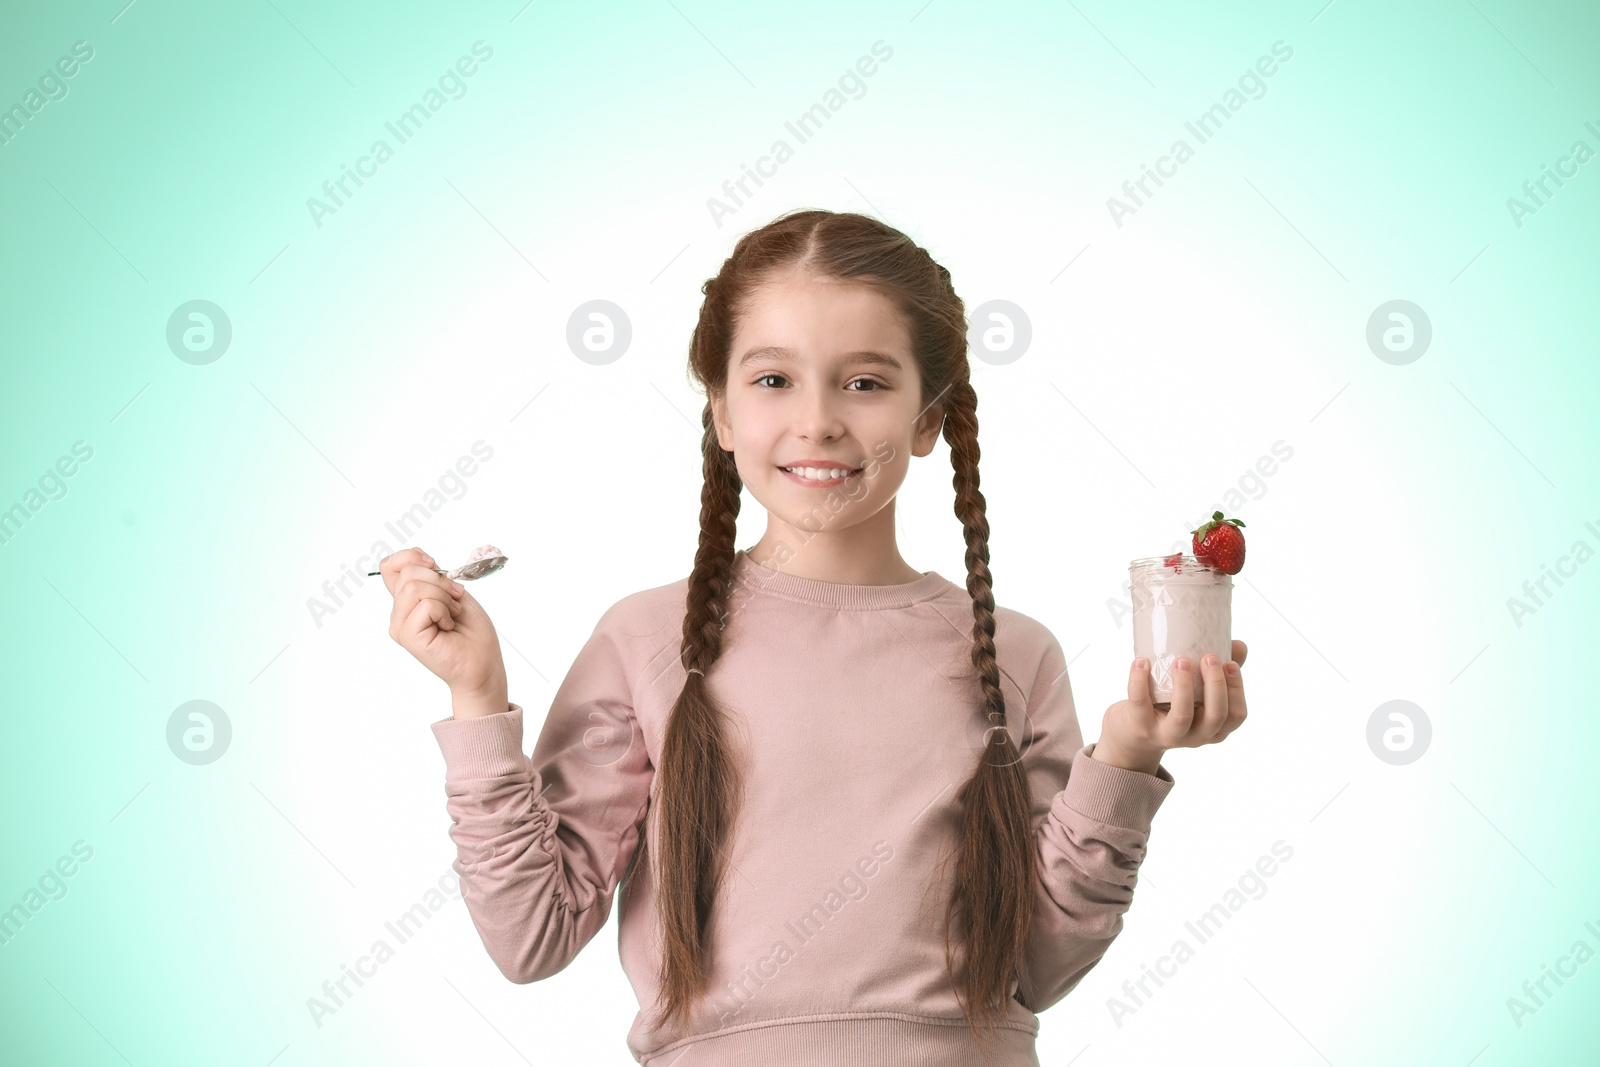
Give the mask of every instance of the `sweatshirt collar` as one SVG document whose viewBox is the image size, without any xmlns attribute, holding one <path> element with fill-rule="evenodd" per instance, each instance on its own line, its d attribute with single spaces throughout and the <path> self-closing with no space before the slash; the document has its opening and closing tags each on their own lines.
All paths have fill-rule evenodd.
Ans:
<svg viewBox="0 0 1600 1067">
<path fill-rule="evenodd" d="M 791 575 L 759 564 L 741 548 L 735 553 L 734 572 L 736 590 L 764 593 L 795 601 L 838 610 L 867 610 L 905 607 L 942 595 L 955 586 L 935 571 L 922 572 L 922 576 L 910 582 L 884 585 L 866 585 L 829 582 Z"/>
</svg>

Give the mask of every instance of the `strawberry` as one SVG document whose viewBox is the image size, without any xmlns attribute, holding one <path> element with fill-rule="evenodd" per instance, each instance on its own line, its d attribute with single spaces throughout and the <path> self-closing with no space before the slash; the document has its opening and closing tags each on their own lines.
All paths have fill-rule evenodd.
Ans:
<svg viewBox="0 0 1600 1067">
<path fill-rule="evenodd" d="M 1181 567 L 1182 553 L 1175 553 L 1164 558 L 1163 563 L 1164 566 L 1176 569 Z"/>
<path fill-rule="evenodd" d="M 1239 528 L 1245 525 L 1242 520 L 1232 518 L 1224 519 L 1222 511 L 1216 511 L 1211 519 L 1192 532 L 1193 553 L 1198 561 L 1230 575 L 1240 573 L 1245 559 L 1245 544 L 1243 535 Z"/>
</svg>

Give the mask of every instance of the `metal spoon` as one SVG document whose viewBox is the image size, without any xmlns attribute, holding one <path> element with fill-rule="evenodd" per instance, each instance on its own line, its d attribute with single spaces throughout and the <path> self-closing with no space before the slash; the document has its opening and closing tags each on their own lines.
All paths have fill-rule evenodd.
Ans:
<svg viewBox="0 0 1600 1067">
<path fill-rule="evenodd" d="M 484 577 L 501 569 L 507 563 L 507 556 L 497 553 L 476 558 L 453 570 L 436 567 L 432 568 L 435 572 L 457 581 L 470 581 Z M 368 576 L 376 576 L 382 572 L 368 572 Z"/>
</svg>

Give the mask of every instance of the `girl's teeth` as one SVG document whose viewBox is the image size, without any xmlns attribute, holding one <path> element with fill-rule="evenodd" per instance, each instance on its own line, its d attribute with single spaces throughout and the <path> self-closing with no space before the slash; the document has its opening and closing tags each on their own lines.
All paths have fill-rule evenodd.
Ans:
<svg viewBox="0 0 1600 1067">
<path fill-rule="evenodd" d="M 830 480 L 846 476 L 853 472 L 845 470 L 821 470 L 810 468 L 782 468 L 787 471 L 795 473 L 808 480 Z"/>
</svg>

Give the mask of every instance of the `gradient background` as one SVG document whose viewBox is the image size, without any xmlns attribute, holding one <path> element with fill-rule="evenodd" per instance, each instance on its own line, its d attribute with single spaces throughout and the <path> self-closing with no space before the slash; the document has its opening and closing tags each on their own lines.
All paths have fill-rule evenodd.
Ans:
<svg viewBox="0 0 1600 1067">
<path fill-rule="evenodd" d="M 625 594 L 687 575 L 697 534 L 700 398 L 683 375 L 700 289 L 742 233 L 796 206 L 866 211 L 902 228 L 949 268 L 969 308 L 1009 300 L 1031 324 L 1026 351 L 974 354 L 997 600 L 1046 622 L 1066 649 L 1085 737 L 1122 693 L 1132 630 L 1114 611 L 1131 558 L 1162 553 L 1217 506 L 1248 521 L 1249 565 L 1236 580 L 1234 635 L 1249 642 L 1250 723 L 1224 744 L 1169 755 L 1178 786 L 1158 816 L 1135 904 L 1103 963 L 1040 1022 L 1042 1064 L 1500 1065 L 1594 1062 L 1600 1041 L 1600 903 L 1593 683 L 1600 539 L 1594 298 L 1600 162 L 1588 163 L 1519 227 L 1506 202 L 1581 141 L 1600 151 L 1599 11 L 1582 3 L 1026 4 L 560 4 L 111 4 L 8 6 L 0 39 L 0 106 L 17 105 L 79 40 L 94 54 L 0 151 L 5 228 L 0 505 L 25 521 L 6 528 L 2 908 L 36 906 L 0 951 L 0 1059 L 9 1064 L 631 1063 L 623 1038 L 637 1008 L 607 928 L 556 980 L 516 987 L 498 974 L 454 899 L 319 1026 L 306 1006 L 450 870 L 442 761 L 427 724 L 450 714 L 447 690 L 387 636 L 390 598 L 376 577 L 332 600 L 322 590 L 382 540 L 454 561 L 492 540 L 513 563 L 477 590 L 505 639 L 512 696 L 537 717 L 601 612 Z M 901 550 L 914 567 L 965 578 L 943 442 L 901 490 Z M 604 366 L 577 357 L 566 336 L 573 310 L 601 298 L 624 310 L 632 343 Z M 215 762 L 193 767 L 168 747 L 168 720 L 191 699 L 222 708 L 231 736 Z M 192 299 L 220 306 L 233 338 L 196 366 L 167 344 L 168 318 Z M 1367 344 L 1368 319 L 1396 298 L 1423 309 L 1433 340 L 1392 364 Z M 1184 130 L 1279 41 L 1294 53 L 1205 145 Z M 493 54 L 405 145 L 384 130 L 481 40 Z M 1374 712 L 1396 699 L 1431 727 L 1426 752 L 1395 766 L 1368 743 Z M 882 39 L 894 53 L 804 145 L 785 131 Z M 319 227 L 306 202 L 383 136 L 396 153 Z M 1106 203 L 1182 136 L 1196 154 L 1119 226 Z M 719 226 L 706 203 L 782 137 L 795 156 Z M 1196 952 L 1135 1013 L 1116 1019 L 1108 1003 L 1184 938 Z M 1199 945 L 1185 927 L 1236 889 L 1245 900 L 1216 938 Z M 1522 989 L 1582 943 L 1583 965 L 1536 1003 Z M 1559 563 L 1570 574 L 1518 620 L 1507 602 Z M 424 525 L 400 544 L 384 526 L 420 504 Z M 1294 851 L 1269 879 L 1248 876 L 1278 840 Z M 740 543 L 754 543 L 766 516 L 747 494 Z M 449 473 L 478 441 L 493 454 L 464 479 Z"/>
</svg>

